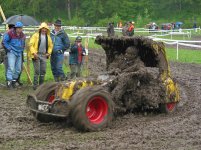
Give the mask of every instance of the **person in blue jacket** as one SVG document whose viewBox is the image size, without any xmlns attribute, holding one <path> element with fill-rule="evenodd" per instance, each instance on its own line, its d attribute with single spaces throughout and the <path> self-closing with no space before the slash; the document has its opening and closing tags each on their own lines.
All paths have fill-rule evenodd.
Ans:
<svg viewBox="0 0 201 150">
<path fill-rule="evenodd" d="M 4 36 L 2 43 L 7 53 L 7 62 L 8 64 L 6 74 L 7 86 L 9 89 L 14 88 L 15 88 L 16 84 L 16 80 L 18 79 L 22 69 L 22 54 L 24 50 L 25 46 L 25 40 L 26 38 L 23 32 L 22 33 L 23 24 L 20 22 L 16 22 L 14 29 L 9 30 Z"/>
<path fill-rule="evenodd" d="M 76 37 L 75 43 L 71 46 L 69 59 L 69 63 L 71 71 L 70 76 L 71 80 L 72 79 L 76 77 L 80 77 L 81 75 L 82 66 L 83 62 L 83 56 L 87 55 L 86 54 L 85 48 L 83 47 L 81 41 L 82 43 L 82 39 L 79 35 L 78 37 Z"/>
<path fill-rule="evenodd" d="M 67 35 L 64 30 L 61 29 L 61 20 L 56 20 L 56 22 L 54 24 L 55 29 L 51 32 L 51 37 L 53 44 L 53 50 L 51 56 L 50 63 L 51 61 L 51 68 L 55 81 L 57 82 L 65 80 L 65 75 L 63 69 L 62 70 L 64 59 L 64 51 L 66 51 L 70 46 L 70 41 Z"/>
</svg>

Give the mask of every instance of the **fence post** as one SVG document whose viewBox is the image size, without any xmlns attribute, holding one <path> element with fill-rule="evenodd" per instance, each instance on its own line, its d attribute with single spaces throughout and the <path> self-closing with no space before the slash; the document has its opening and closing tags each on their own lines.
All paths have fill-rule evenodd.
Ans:
<svg viewBox="0 0 201 150">
<path fill-rule="evenodd" d="M 178 52 L 179 44 L 177 40 L 177 53 L 176 58 L 178 61 Z"/>
</svg>

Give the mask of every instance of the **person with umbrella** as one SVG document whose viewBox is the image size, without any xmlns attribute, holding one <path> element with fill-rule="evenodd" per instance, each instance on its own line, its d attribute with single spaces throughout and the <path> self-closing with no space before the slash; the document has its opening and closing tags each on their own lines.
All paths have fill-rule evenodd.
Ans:
<svg viewBox="0 0 201 150">
<path fill-rule="evenodd" d="M 33 89 L 36 90 L 36 88 L 44 82 L 44 80 L 46 72 L 46 62 L 47 60 L 50 56 L 51 55 L 53 46 L 52 41 L 50 35 L 50 31 L 48 26 L 44 21 L 40 26 L 38 32 L 35 33 L 31 38 L 29 44 L 30 48 L 30 52 L 34 68 L 34 76 Z"/>
<path fill-rule="evenodd" d="M 55 29 L 51 32 L 51 36 L 53 43 L 53 49 L 51 57 L 51 68 L 55 81 L 57 82 L 65 80 L 66 77 L 65 76 L 63 69 L 62 70 L 64 59 L 64 51 L 66 51 L 70 46 L 70 42 L 68 37 L 64 30 L 61 29 L 61 20 L 56 20 L 56 22 L 54 24 Z"/>
<path fill-rule="evenodd" d="M 22 22 L 16 22 L 15 25 L 14 29 L 11 30 L 6 34 L 5 35 L 2 42 L 3 45 L 6 50 L 7 54 L 7 61 L 8 65 L 6 74 L 7 86 L 10 89 L 15 88 L 16 84 L 16 80 L 18 79 L 22 69 L 22 54 L 24 50 L 25 46 L 25 39 L 26 39 L 25 35 L 22 31 L 23 26 Z"/>
</svg>

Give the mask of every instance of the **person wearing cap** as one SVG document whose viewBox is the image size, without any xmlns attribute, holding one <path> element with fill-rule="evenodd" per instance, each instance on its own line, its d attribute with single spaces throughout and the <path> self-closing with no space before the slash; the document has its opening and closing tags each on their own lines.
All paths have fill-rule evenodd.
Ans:
<svg viewBox="0 0 201 150">
<path fill-rule="evenodd" d="M 51 62 L 51 68 L 55 81 L 57 82 L 65 80 L 65 76 L 62 66 L 63 68 L 64 57 L 64 53 L 70 46 L 70 41 L 67 35 L 64 30 L 61 29 L 62 23 L 61 25 L 61 20 L 56 20 L 54 24 L 54 29 L 51 33 L 51 37 L 53 42 L 53 49 L 50 62 Z"/>
<path fill-rule="evenodd" d="M 83 56 L 87 55 L 86 54 L 85 48 L 82 45 L 82 38 L 79 36 L 77 36 L 75 42 L 71 47 L 70 50 L 69 63 L 71 72 L 70 74 L 70 78 L 72 79 L 76 77 L 81 77 L 81 72 L 83 61 Z"/>
<path fill-rule="evenodd" d="M 52 42 L 50 35 L 50 31 L 48 26 L 47 23 L 43 22 L 40 26 L 38 31 L 32 36 L 29 43 L 30 51 L 30 56 L 32 59 L 33 64 L 34 68 L 34 76 L 33 89 L 35 90 L 38 86 L 39 85 L 43 84 L 44 82 L 46 71 L 46 62 L 49 58 L 52 52 L 53 45 Z"/>
<path fill-rule="evenodd" d="M 5 34 L 3 39 L 2 43 L 6 50 L 7 54 L 7 61 L 8 65 L 6 74 L 7 86 L 9 89 L 14 88 L 15 88 L 16 84 L 16 80 L 18 79 L 22 69 L 22 54 L 24 50 L 25 46 L 25 40 L 26 38 L 23 32 L 22 33 L 23 24 L 20 22 L 16 22 L 14 29 L 9 30 L 7 34 Z"/>
<path fill-rule="evenodd" d="M 5 71 L 5 78 L 6 76 L 8 66 L 7 57 L 6 49 L 3 45 L 2 43 L 2 46 L 5 54 L 3 60 Z M 5 34 L 4 32 L 4 37 L 7 33 L 8 34 L 9 31 L 14 29 L 15 25 L 16 24 L 8 24 L 8 30 Z M 23 84 L 20 80 L 20 78 L 22 71 L 21 71 L 18 78 L 17 77 L 16 84 L 18 86 L 22 86 Z M 23 55 L 23 51 L 22 53 L 22 66 L 23 64 L 24 58 Z"/>
<path fill-rule="evenodd" d="M 129 34 L 127 35 L 132 36 L 134 35 L 134 22 L 131 22 L 130 20 L 129 25 L 128 32 Z"/>
</svg>

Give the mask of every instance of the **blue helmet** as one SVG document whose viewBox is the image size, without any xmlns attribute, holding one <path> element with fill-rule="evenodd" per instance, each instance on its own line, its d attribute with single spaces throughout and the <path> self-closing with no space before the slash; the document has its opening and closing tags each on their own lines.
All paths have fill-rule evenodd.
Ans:
<svg viewBox="0 0 201 150">
<path fill-rule="evenodd" d="M 15 27 L 16 28 L 22 28 L 23 26 L 22 22 L 16 22 Z"/>
</svg>

